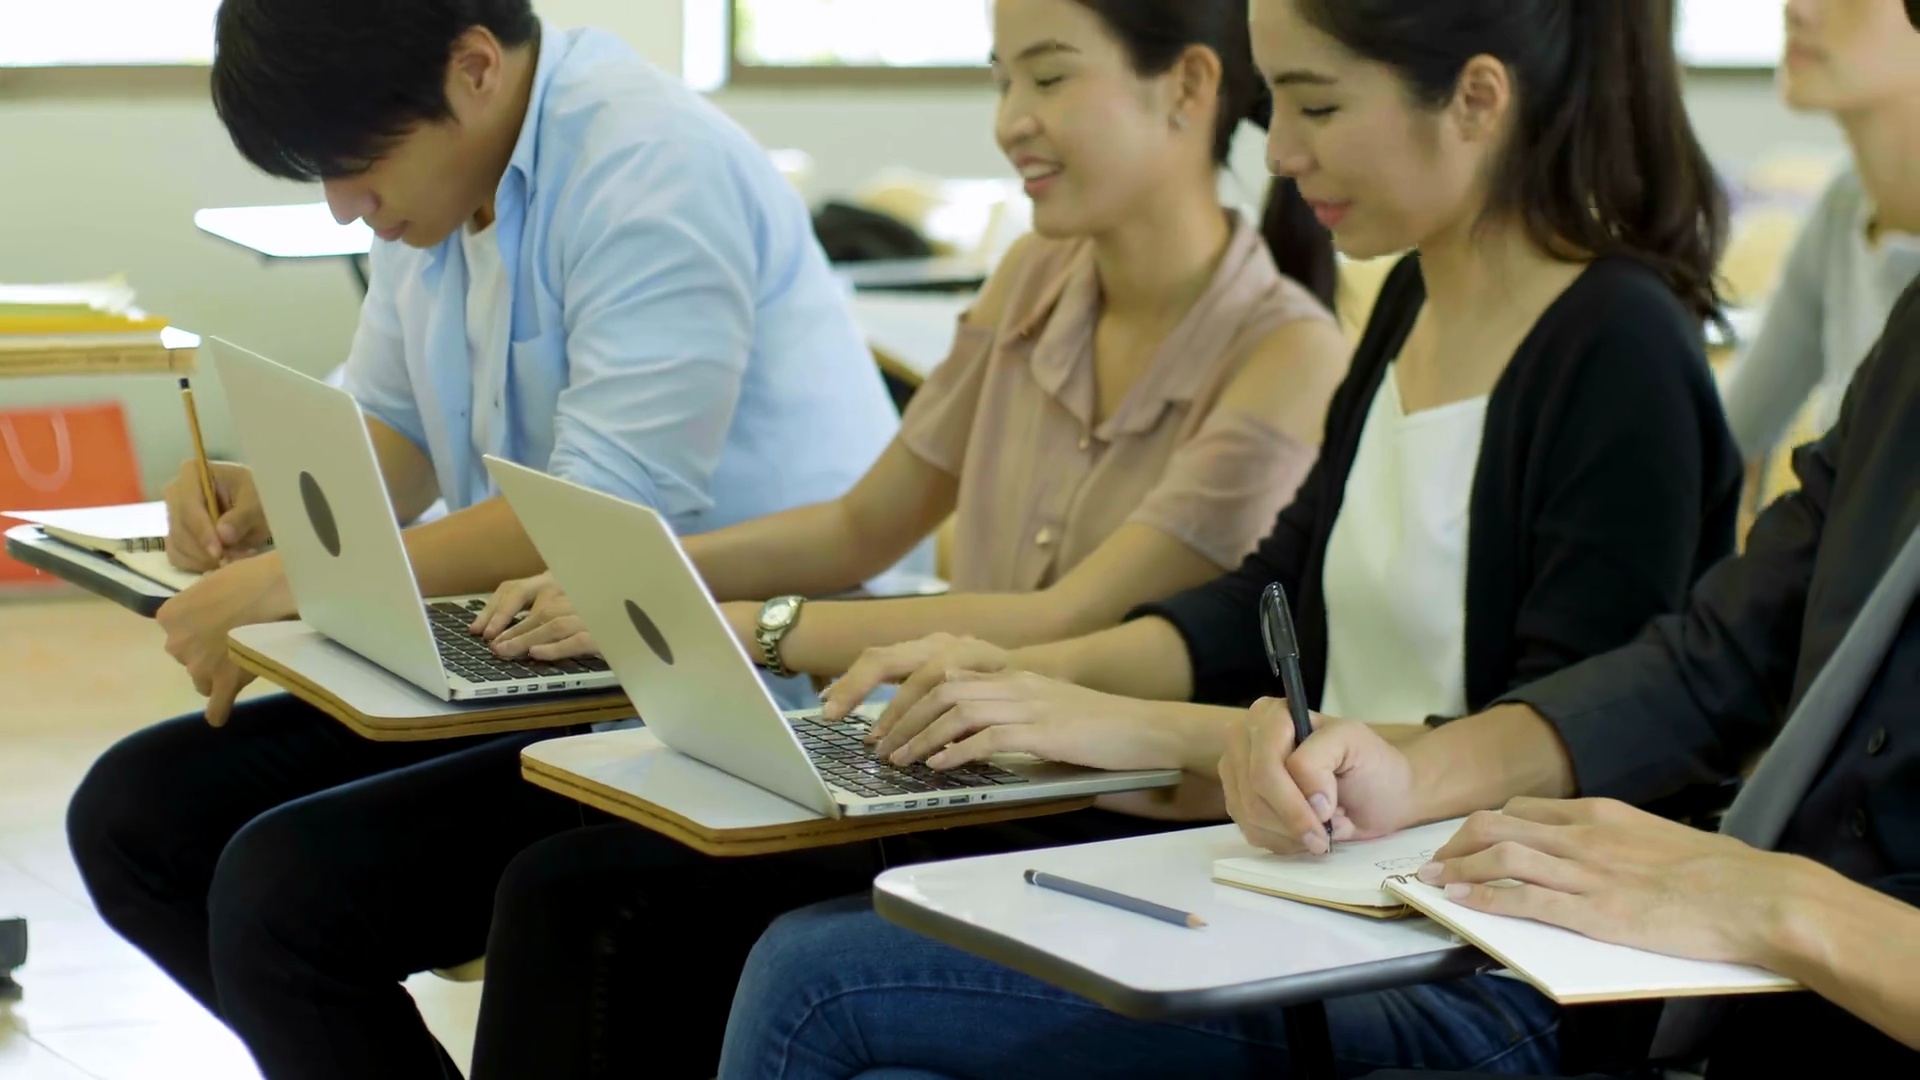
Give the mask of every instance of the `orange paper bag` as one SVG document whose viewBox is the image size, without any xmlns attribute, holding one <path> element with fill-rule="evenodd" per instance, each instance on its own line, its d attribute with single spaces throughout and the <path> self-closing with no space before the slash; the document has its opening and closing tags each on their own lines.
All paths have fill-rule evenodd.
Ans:
<svg viewBox="0 0 1920 1080">
<path fill-rule="evenodd" d="M 137 461 L 123 410 L 116 402 L 0 412 L 0 509 L 55 509 L 135 503 L 143 500 Z M 0 585 L 47 580 L 51 578 L 0 555 Z M 0 533 L 22 523 L 0 516 Z"/>
</svg>

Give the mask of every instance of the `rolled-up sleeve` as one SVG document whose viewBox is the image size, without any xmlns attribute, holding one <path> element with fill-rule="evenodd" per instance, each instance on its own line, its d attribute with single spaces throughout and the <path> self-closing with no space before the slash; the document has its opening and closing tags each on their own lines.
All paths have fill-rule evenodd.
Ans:
<svg viewBox="0 0 1920 1080">
<path fill-rule="evenodd" d="M 405 346 L 393 290 L 395 275 L 387 260 L 388 244 L 376 243 L 370 255 L 370 278 L 356 333 L 342 375 L 342 386 L 360 405 L 364 413 L 400 434 L 425 453 L 429 453 L 427 435 L 406 358 Z"/>
<path fill-rule="evenodd" d="M 997 335 L 993 328 L 974 322 L 971 313 L 960 320 L 948 358 L 931 372 L 924 383 L 914 394 L 902 418 L 899 440 L 918 457 L 943 472 L 957 477 L 961 474 L 974 427 L 979 414 L 987 372 Z"/>
<path fill-rule="evenodd" d="M 1238 566 L 1270 528 L 1280 510 L 1291 503 L 1317 457 L 1318 449 L 1295 439 L 1264 418 L 1238 409 L 1216 408 L 1193 436 L 1176 450 L 1160 480 L 1128 519 L 1131 523 L 1149 526 L 1187 545 L 1226 571 Z"/>
<path fill-rule="evenodd" d="M 652 507 L 674 520 L 697 516 L 713 508 L 711 483 L 727 442 L 755 335 L 757 252 L 751 209 L 725 155 L 697 138 L 647 144 L 607 157 L 575 178 L 555 224 L 563 242 L 567 386 L 559 396 L 550 473 Z"/>
</svg>

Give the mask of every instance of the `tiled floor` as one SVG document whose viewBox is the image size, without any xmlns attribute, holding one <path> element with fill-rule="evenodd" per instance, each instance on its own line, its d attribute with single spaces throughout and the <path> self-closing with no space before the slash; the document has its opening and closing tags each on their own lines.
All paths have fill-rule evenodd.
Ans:
<svg viewBox="0 0 1920 1080">
<path fill-rule="evenodd" d="M 161 635 L 154 625 L 100 600 L 0 601 L 0 917 L 23 916 L 29 920 L 30 958 L 18 976 L 26 991 L 21 1001 L 0 1005 L 0 1080 L 237 1080 L 259 1076 L 243 1046 L 139 953 L 124 943 L 93 912 L 67 851 L 61 826 L 68 796 L 94 758 L 114 740 L 150 721 L 196 708 L 197 698 L 182 672 L 161 650 Z M 408 983 L 431 1027 L 459 1062 L 469 1060 L 480 987 L 452 984 L 429 975 Z"/>
</svg>

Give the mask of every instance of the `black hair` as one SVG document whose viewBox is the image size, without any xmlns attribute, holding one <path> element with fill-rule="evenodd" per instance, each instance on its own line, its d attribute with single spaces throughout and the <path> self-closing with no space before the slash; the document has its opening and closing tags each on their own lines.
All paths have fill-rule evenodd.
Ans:
<svg viewBox="0 0 1920 1080">
<path fill-rule="evenodd" d="M 1213 152 L 1215 164 L 1226 164 L 1236 132 L 1243 121 L 1251 121 L 1264 128 L 1271 123 L 1273 104 L 1270 90 L 1254 62 L 1251 43 L 1248 0 L 1078 0 L 1101 17 L 1128 52 L 1135 72 L 1147 77 L 1169 71 L 1187 49 L 1198 46 L 1212 50 L 1223 65 Z M 1338 273 L 1332 237 L 1321 225 L 1291 179 L 1278 178 L 1269 192 L 1260 230 L 1279 269 L 1316 295 L 1330 310 L 1335 306 Z"/>
<path fill-rule="evenodd" d="M 391 144 L 415 125 L 452 119 L 446 91 L 447 66 L 456 40 L 471 28 L 484 27 L 509 49 L 537 40 L 539 25 L 529 0 L 223 0 L 216 19 L 216 49 L 212 77 L 213 104 L 237 149 L 248 161 L 272 176 L 308 182 L 354 175 L 370 167 Z"/>
<path fill-rule="evenodd" d="M 1518 117 L 1513 137 L 1493 177 L 1488 215 L 1515 214 L 1537 246 L 1558 258 L 1575 259 L 1621 256 L 1639 261 L 1658 273 L 1686 306 L 1704 319 L 1718 319 L 1722 300 L 1714 276 L 1728 233 L 1727 199 L 1690 122 L 1681 90 L 1681 69 L 1674 47 L 1674 0 L 1294 0 L 1307 20 L 1355 54 L 1398 71 L 1417 102 L 1436 109 L 1453 100 L 1463 68 L 1476 56 L 1490 56 L 1506 65 L 1516 86 Z"/>
</svg>

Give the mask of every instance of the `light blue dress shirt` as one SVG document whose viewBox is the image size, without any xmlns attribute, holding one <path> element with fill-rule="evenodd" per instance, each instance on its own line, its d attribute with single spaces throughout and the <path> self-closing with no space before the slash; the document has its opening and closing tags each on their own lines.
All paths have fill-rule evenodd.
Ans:
<svg viewBox="0 0 1920 1080">
<path fill-rule="evenodd" d="M 370 287 L 342 383 L 372 415 L 420 446 L 432 460 L 447 509 L 457 511 L 496 495 L 480 457 L 488 452 L 657 509 L 685 535 L 840 496 L 873 463 L 897 429 L 897 414 L 814 233 L 806 206 L 759 145 L 719 110 L 604 32 L 543 30 L 529 111 L 496 197 L 497 234 L 513 297 L 509 354 L 496 384 L 475 395 L 467 331 L 468 273 L 459 235 L 427 251 L 376 241 Z M 474 403 L 491 404 L 492 446 L 474 446 Z"/>
<path fill-rule="evenodd" d="M 419 446 L 432 460 L 445 508 L 456 512 L 496 495 L 481 458 L 487 452 L 659 510 L 683 536 L 842 496 L 876 459 L 897 430 L 898 416 L 798 195 L 758 145 L 718 109 L 602 31 L 543 29 L 529 111 L 496 196 L 496 225 L 512 306 L 507 362 L 488 365 L 499 383 L 476 394 L 466 318 L 470 278 L 459 234 L 428 251 L 375 241 L 369 290 L 342 382 L 367 412 Z M 791 708 L 809 696 L 802 679 L 773 683 L 778 698 Z M 494 410 L 478 427 L 493 434 L 489 446 L 475 446 L 475 404 Z"/>
</svg>

